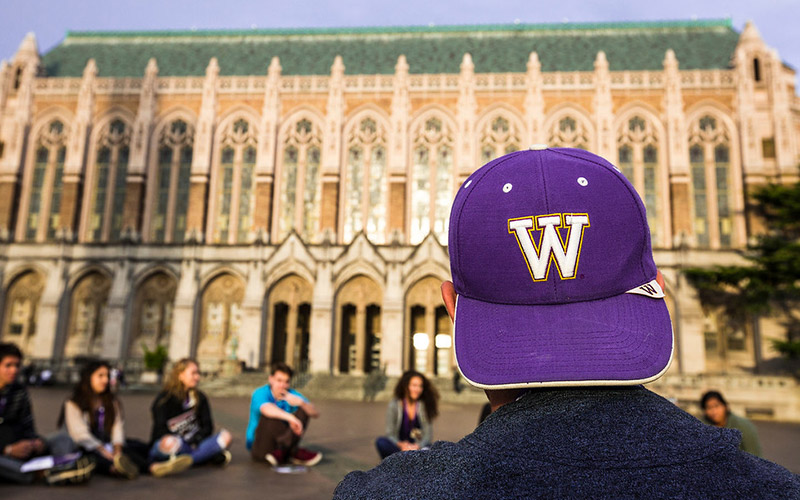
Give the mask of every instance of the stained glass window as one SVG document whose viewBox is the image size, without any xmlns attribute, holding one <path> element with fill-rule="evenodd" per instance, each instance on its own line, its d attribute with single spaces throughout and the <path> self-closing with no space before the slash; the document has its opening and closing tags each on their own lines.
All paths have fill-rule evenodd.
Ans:
<svg viewBox="0 0 800 500">
<path fill-rule="evenodd" d="M 386 239 L 386 193 L 387 189 L 386 168 L 386 129 L 374 119 L 367 117 L 355 124 L 346 134 L 349 147 L 345 172 L 346 189 L 343 212 L 343 238 L 345 243 L 349 243 L 358 232 L 363 230 L 371 241 L 378 244 L 384 243 Z"/>
<path fill-rule="evenodd" d="M 224 243 L 247 243 L 250 239 L 253 227 L 254 195 L 254 171 L 256 160 L 256 133 L 246 120 L 240 118 L 224 131 L 221 140 L 223 147 L 220 159 L 220 176 L 218 180 L 216 231 L 216 241 Z"/>
<path fill-rule="evenodd" d="M 123 226 L 124 219 L 125 197 L 127 189 L 127 172 L 129 157 L 130 128 L 122 121 L 115 118 L 99 136 L 97 153 L 94 169 L 94 183 L 92 207 L 89 217 L 88 231 L 87 238 L 91 241 L 119 240 Z"/>
<path fill-rule="evenodd" d="M 276 210 L 280 215 L 273 233 L 278 241 L 285 239 L 293 228 L 306 241 L 315 242 L 320 240 L 319 226 L 321 191 L 321 132 L 318 126 L 308 118 L 302 118 L 287 127 L 281 135 L 281 145 L 280 184 L 276 190 L 275 202 Z"/>
<path fill-rule="evenodd" d="M 155 180 L 156 188 L 154 203 L 154 212 L 151 224 L 151 237 L 153 242 L 182 242 L 185 236 L 192 157 L 193 128 L 183 120 L 177 118 L 162 129 L 159 138 L 158 161 Z"/>
</svg>

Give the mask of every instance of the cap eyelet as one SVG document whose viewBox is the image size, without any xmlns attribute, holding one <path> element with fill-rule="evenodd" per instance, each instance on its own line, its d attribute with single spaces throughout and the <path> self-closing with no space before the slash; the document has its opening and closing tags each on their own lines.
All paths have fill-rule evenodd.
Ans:
<svg viewBox="0 0 800 500">
<path fill-rule="evenodd" d="M 580 177 L 576 180 L 579 185 L 584 187 L 588 185 L 588 180 L 584 177 Z"/>
<path fill-rule="evenodd" d="M 472 179 L 470 179 L 464 184 L 463 188 L 468 188 L 472 182 Z"/>
<path fill-rule="evenodd" d="M 506 193 L 510 192 L 511 191 L 513 186 L 512 185 L 511 183 L 506 183 L 503 187 L 503 192 Z"/>
</svg>

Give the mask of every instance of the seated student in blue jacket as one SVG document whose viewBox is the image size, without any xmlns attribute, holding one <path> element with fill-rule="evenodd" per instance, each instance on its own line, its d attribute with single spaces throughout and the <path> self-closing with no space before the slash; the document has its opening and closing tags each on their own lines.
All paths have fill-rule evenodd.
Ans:
<svg viewBox="0 0 800 500">
<path fill-rule="evenodd" d="M 246 446 L 250 450 L 252 459 L 258 462 L 267 462 L 274 466 L 289 464 L 312 466 L 318 463 L 322 458 L 322 453 L 299 447 L 299 443 L 308 425 L 309 419 L 319 417 L 319 412 L 301 393 L 290 388 L 293 371 L 286 363 L 275 363 L 272 368 L 267 384 L 255 390 L 251 398 L 250 413 L 246 436 Z"/>
<path fill-rule="evenodd" d="M 456 363 L 468 383 L 485 390 L 493 411 L 473 432 L 456 443 L 436 442 L 428 449 L 392 455 L 370 471 L 349 473 L 334 491 L 336 499 L 610 498 L 704 498 L 745 499 L 800 498 L 800 478 L 783 468 L 738 449 L 740 434 L 734 430 L 708 426 L 642 386 L 666 373 L 673 355 L 673 333 L 663 291 L 664 282 L 654 263 L 645 207 L 631 183 L 610 162 L 583 150 L 534 145 L 528 150 L 507 154 L 474 171 L 457 190 L 450 217 L 448 246 L 453 281 L 442 283 L 443 301 L 453 321 Z"/>
</svg>

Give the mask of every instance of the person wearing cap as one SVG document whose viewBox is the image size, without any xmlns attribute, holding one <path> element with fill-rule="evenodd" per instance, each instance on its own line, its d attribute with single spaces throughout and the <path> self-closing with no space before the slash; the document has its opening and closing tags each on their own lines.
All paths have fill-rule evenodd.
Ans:
<svg viewBox="0 0 800 500">
<path fill-rule="evenodd" d="M 450 215 L 449 254 L 453 281 L 442 283 L 443 301 L 454 322 L 455 357 L 459 370 L 469 383 L 485 390 L 493 413 L 470 434 L 457 443 L 437 442 L 430 449 L 393 455 L 371 470 L 349 473 L 335 490 L 334 498 L 711 498 L 800 498 L 800 479 L 782 467 L 740 451 L 736 432 L 708 426 L 641 385 L 663 376 L 672 361 L 674 343 L 671 322 L 664 299 L 664 283 L 654 263 L 644 205 L 629 181 L 611 163 L 584 150 L 536 146 L 495 159 L 474 172 L 458 189 Z"/>
</svg>

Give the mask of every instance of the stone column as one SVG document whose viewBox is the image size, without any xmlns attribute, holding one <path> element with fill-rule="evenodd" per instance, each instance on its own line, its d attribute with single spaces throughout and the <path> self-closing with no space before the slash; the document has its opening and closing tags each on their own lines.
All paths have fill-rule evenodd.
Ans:
<svg viewBox="0 0 800 500">
<path fill-rule="evenodd" d="M 257 232 L 261 231 L 267 235 L 272 231 L 270 225 L 272 217 L 276 150 L 281 107 L 280 94 L 280 88 L 281 68 L 278 56 L 272 58 L 268 71 L 262 114 L 259 131 L 255 186 L 256 206 L 254 224 Z M 262 240 L 269 241 L 268 235 Z"/>
<path fill-rule="evenodd" d="M 207 67 L 203 90 L 203 95 L 200 113 L 194 139 L 189 202 L 187 213 L 187 239 L 199 242 L 205 241 L 206 231 L 207 193 L 213 154 L 212 145 L 217 108 L 217 83 L 219 72 L 219 66 L 216 58 L 212 56 Z"/>
<path fill-rule="evenodd" d="M 427 356 L 426 371 L 425 375 L 429 378 L 434 376 L 434 369 L 436 361 L 435 338 L 436 323 L 435 318 L 435 306 L 428 304 L 425 309 L 425 325 L 427 334 L 429 339 L 429 343 L 426 355 Z"/>
<path fill-rule="evenodd" d="M 249 367 L 256 367 L 262 359 L 262 341 L 263 337 L 262 312 L 264 305 L 263 260 L 258 259 L 250 263 L 241 312 L 241 324 L 238 334 L 238 346 L 236 350 L 237 360 L 242 361 Z M 260 244 L 256 244 L 256 248 L 260 250 L 262 248 Z"/>
<path fill-rule="evenodd" d="M 527 129 L 527 137 L 529 144 L 542 144 L 546 142 L 547 138 L 543 128 L 544 114 L 544 101 L 542 93 L 543 83 L 541 72 L 541 65 L 537 52 L 531 52 L 529 58 L 527 65 L 526 82 L 526 95 L 524 103 L 525 122 Z"/>
<path fill-rule="evenodd" d="M 194 348 L 194 336 L 200 334 L 197 330 L 200 323 L 195 321 L 195 306 L 199 301 L 199 273 L 195 254 L 199 249 L 193 245 L 185 246 L 180 277 L 176 292 L 172 323 L 172 332 L 170 336 L 169 353 L 170 360 L 176 361 L 184 357 L 192 357 Z"/>
<path fill-rule="evenodd" d="M 338 360 L 334 359 L 332 350 L 333 344 L 333 323 L 334 319 L 333 308 L 334 300 L 332 282 L 332 261 L 331 256 L 326 256 L 324 260 L 320 261 L 317 266 L 316 280 L 314 286 L 310 324 L 309 355 L 310 371 L 317 373 L 330 373 Z"/>
<path fill-rule="evenodd" d="M 388 156 L 389 164 L 389 195 L 388 218 L 388 230 L 402 241 L 405 230 L 406 184 L 406 177 L 408 157 L 408 130 L 411 108 L 409 94 L 409 84 L 408 80 L 409 66 L 404 55 L 400 55 L 395 68 L 395 74 L 393 80 L 393 96 L 391 106 L 391 110 L 389 138 L 389 152 Z"/>
<path fill-rule="evenodd" d="M 594 76 L 595 92 L 593 101 L 594 109 L 594 119 L 597 130 L 596 141 L 597 154 L 605 158 L 613 158 L 615 146 L 614 133 L 612 125 L 613 121 L 613 109 L 611 93 L 611 82 L 609 70 L 609 64 L 603 51 L 599 51 L 594 62 Z"/>
<path fill-rule="evenodd" d="M 381 343 L 381 365 L 385 368 L 387 376 L 398 376 L 402 374 L 403 368 L 403 292 L 401 284 L 401 265 L 393 261 L 387 267 L 387 285 L 385 289 L 381 313 L 382 334 Z"/>
<path fill-rule="evenodd" d="M 664 243 L 677 246 L 684 237 L 693 234 L 690 197 L 690 175 L 688 161 L 688 146 L 685 131 L 685 118 L 683 110 L 684 105 L 683 101 L 678 61 L 673 50 L 668 49 L 663 62 L 665 78 L 665 93 L 663 102 L 666 118 L 667 147 L 666 158 L 669 173 L 670 187 L 671 213 L 663 212 L 671 217 L 671 224 L 665 224 L 671 234 L 665 234 Z"/>
<path fill-rule="evenodd" d="M 64 338 L 67 332 L 59 331 L 59 313 L 61 309 L 61 304 L 67 301 L 66 278 L 68 274 L 65 261 L 60 257 L 47 276 L 45 286 L 39 304 L 36 319 L 37 330 L 32 351 L 32 357 L 48 359 L 53 358 L 62 358 Z M 62 320 L 62 330 L 69 318 Z M 69 313 L 67 309 L 65 313 L 68 317 Z"/>
<path fill-rule="evenodd" d="M 129 324 L 127 320 L 127 308 L 132 289 L 131 277 L 132 273 L 128 256 L 125 256 L 117 262 L 117 270 L 114 275 L 106 309 L 102 338 L 102 358 L 116 360 L 122 358 L 127 348 L 127 328 Z"/>
<path fill-rule="evenodd" d="M 475 96 L 475 86 L 474 65 L 470 53 L 465 53 L 460 66 L 459 85 L 459 97 L 457 103 L 457 128 L 458 132 L 456 140 L 456 165 L 457 179 L 465 178 L 478 167 L 476 156 L 475 125 L 477 109 L 477 102 Z"/>
<path fill-rule="evenodd" d="M 364 366 L 366 346 L 366 307 L 363 303 L 356 305 L 356 315 L 355 319 L 356 323 L 356 352 L 355 369 L 351 371 L 351 374 L 356 375 L 363 375 L 364 371 Z"/>
<path fill-rule="evenodd" d="M 285 362 L 295 369 L 300 369 L 295 362 L 294 352 L 296 347 L 296 345 L 298 310 L 298 305 L 297 303 L 290 304 L 287 316 L 286 331 L 285 358 Z"/>
</svg>

